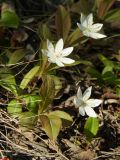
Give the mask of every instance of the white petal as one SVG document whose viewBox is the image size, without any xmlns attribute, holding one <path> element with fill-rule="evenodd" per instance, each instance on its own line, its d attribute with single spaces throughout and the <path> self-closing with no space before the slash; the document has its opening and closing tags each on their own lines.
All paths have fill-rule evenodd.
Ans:
<svg viewBox="0 0 120 160">
<path fill-rule="evenodd" d="M 78 28 L 81 29 L 81 24 L 79 23 L 77 23 Z"/>
<path fill-rule="evenodd" d="M 64 65 L 60 60 L 56 60 L 56 62 L 55 62 L 58 66 L 63 67 Z"/>
<path fill-rule="evenodd" d="M 54 54 L 54 52 L 48 51 L 47 52 L 47 56 L 52 59 L 56 59 L 53 57 L 55 57 Z M 55 60 L 53 60 L 53 61 L 54 61 Z"/>
<path fill-rule="evenodd" d="M 75 106 L 78 107 L 79 107 L 80 103 L 80 100 L 76 97 L 75 96 L 73 103 L 74 101 Z"/>
<path fill-rule="evenodd" d="M 61 58 L 60 57 L 60 61 L 66 64 L 70 64 L 75 62 L 76 61 L 70 58 L 63 58 L 65 57 Z"/>
<path fill-rule="evenodd" d="M 84 108 L 86 113 L 89 117 L 97 117 L 97 115 L 94 110 L 90 107 L 86 107 Z"/>
<path fill-rule="evenodd" d="M 54 58 L 52 57 L 48 57 L 48 61 L 52 63 L 56 63 Z"/>
<path fill-rule="evenodd" d="M 86 19 L 87 21 L 87 25 L 88 27 L 92 25 L 93 23 L 93 14 L 92 13 L 88 15 Z"/>
<path fill-rule="evenodd" d="M 87 27 L 88 25 L 87 17 L 83 14 L 81 12 L 81 19 L 80 17 L 81 26 Z"/>
<path fill-rule="evenodd" d="M 82 13 L 81 12 L 81 16 L 80 21 L 82 25 L 83 23 L 86 18 L 86 16 Z"/>
<path fill-rule="evenodd" d="M 78 99 L 82 99 L 83 97 L 82 96 L 82 92 L 80 87 L 79 86 L 77 93 L 77 97 Z"/>
<path fill-rule="evenodd" d="M 55 48 L 55 52 L 61 52 L 63 49 L 63 39 L 60 39 L 56 44 Z"/>
<path fill-rule="evenodd" d="M 72 50 L 73 52 L 73 47 L 69 47 L 67 48 L 62 50 L 62 56 L 69 56 L 67 55 L 71 54 Z"/>
<path fill-rule="evenodd" d="M 77 98 L 75 97 L 73 101 L 74 104 L 77 105 Z"/>
<path fill-rule="evenodd" d="M 83 101 L 84 101 L 88 100 L 91 94 L 92 86 L 88 88 L 87 88 L 83 94 Z"/>
<path fill-rule="evenodd" d="M 85 116 L 85 111 L 83 107 L 79 107 L 79 111 L 80 115 Z"/>
<path fill-rule="evenodd" d="M 99 33 L 91 32 L 89 33 L 89 37 L 90 37 L 94 39 L 98 39 L 105 38 L 107 36 Z"/>
<path fill-rule="evenodd" d="M 54 52 L 54 47 L 52 43 L 48 40 L 47 41 L 47 49 L 52 52 Z"/>
<path fill-rule="evenodd" d="M 77 23 L 77 25 L 80 30 L 80 31 L 84 31 L 85 30 L 85 26 L 84 28 L 80 23 Z"/>
<path fill-rule="evenodd" d="M 86 102 L 89 107 L 93 107 L 93 108 L 98 106 L 104 101 L 97 99 L 88 99 L 87 102 Z"/>
<path fill-rule="evenodd" d="M 91 27 L 91 31 L 93 32 L 97 32 L 100 31 L 103 25 L 104 24 L 97 23 L 95 25 L 94 23 Z"/>
</svg>

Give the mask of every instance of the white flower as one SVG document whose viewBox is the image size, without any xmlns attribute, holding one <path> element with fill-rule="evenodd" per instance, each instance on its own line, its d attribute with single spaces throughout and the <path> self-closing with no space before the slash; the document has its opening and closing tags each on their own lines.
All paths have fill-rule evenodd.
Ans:
<svg viewBox="0 0 120 160">
<path fill-rule="evenodd" d="M 87 88 L 83 94 L 82 93 L 82 92 L 79 86 L 77 93 L 77 95 L 74 99 L 74 102 L 75 106 L 79 108 L 79 112 L 83 117 L 85 114 L 85 112 L 88 116 L 93 117 L 97 117 L 97 115 L 93 109 L 95 107 L 99 106 L 102 102 L 102 100 L 96 99 L 89 99 L 91 94 L 91 91 L 92 87 L 89 87 L 88 90 Z"/>
<path fill-rule="evenodd" d="M 95 38 L 93 39 L 98 39 L 106 37 L 107 36 L 99 33 L 97 32 L 100 31 L 103 25 L 104 24 L 99 23 L 93 24 L 93 14 L 92 13 L 87 16 L 86 16 L 81 13 L 81 17 L 80 20 L 81 24 L 79 23 L 77 23 L 77 24 L 79 28 L 82 32 L 83 34 L 84 35 L 88 37 Z"/>
<path fill-rule="evenodd" d="M 64 43 L 63 45 L 63 39 L 60 39 L 56 44 L 54 48 L 53 44 L 48 40 L 47 41 L 47 50 L 42 50 L 43 54 L 47 55 L 48 57 L 48 61 L 52 63 L 56 63 L 57 65 L 61 67 L 65 65 L 63 64 L 70 64 L 75 62 L 74 60 L 70 58 L 66 58 L 66 56 L 70 55 L 73 50 L 73 47 L 69 47 L 64 49 L 63 48 Z"/>
</svg>

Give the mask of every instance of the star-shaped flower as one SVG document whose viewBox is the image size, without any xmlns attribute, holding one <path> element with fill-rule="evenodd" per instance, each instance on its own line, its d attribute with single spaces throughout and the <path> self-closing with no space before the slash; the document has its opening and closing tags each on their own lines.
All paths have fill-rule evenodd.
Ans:
<svg viewBox="0 0 120 160">
<path fill-rule="evenodd" d="M 79 108 L 79 113 L 83 116 L 85 116 L 85 112 L 88 116 L 93 117 L 97 117 L 97 115 L 93 109 L 94 108 L 98 106 L 102 103 L 102 100 L 96 99 L 89 99 L 91 95 L 91 93 L 92 87 L 87 88 L 83 94 L 82 93 L 81 89 L 80 88 L 79 86 L 76 97 L 74 98 L 74 102 L 75 106 Z"/>
<path fill-rule="evenodd" d="M 90 38 L 97 39 L 104 38 L 107 36 L 100 33 L 97 32 L 100 31 L 103 25 L 104 24 L 99 23 L 93 24 L 93 14 L 92 13 L 87 16 L 85 16 L 85 15 L 81 13 L 81 15 L 80 22 L 82 23 L 77 23 L 78 26 L 81 31 L 82 31 L 83 35 L 87 36 L 88 37 L 92 37 Z"/>
<path fill-rule="evenodd" d="M 63 49 L 64 42 L 63 44 L 63 39 L 59 39 L 54 48 L 53 44 L 48 40 L 47 41 L 47 48 L 46 50 L 42 50 L 43 54 L 47 55 L 48 57 L 48 61 L 52 63 L 56 63 L 59 67 L 63 67 L 65 63 L 66 64 L 70 64 L 75 62 L 76 61 L 70 58 L 66 58 L 66 56 L 70 55 L 73 50 L 73 47 L 70 47 Z"/>
</svg>

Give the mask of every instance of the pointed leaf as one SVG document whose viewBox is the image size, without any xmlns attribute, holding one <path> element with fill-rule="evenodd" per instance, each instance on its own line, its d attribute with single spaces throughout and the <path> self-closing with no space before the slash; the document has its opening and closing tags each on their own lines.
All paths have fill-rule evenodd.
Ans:
<svg viewBox="0 0 120 160">
<path fill-rule="evenodd" d="M 40 112 L 42 113 L 48 106 L 52 101 L 55 95 L 55 83 L 53 78 L 52 75 L 46 75 L 42 78 L 43 82 L 41 86 L 40 93 L 41 93 L 42 101 L 40 104 Z"/>
<path fill-rule="evenodd" d="M 11 100 L 8 105 L 7 107 L 7 111 L 10 115 L 11 113 L 11 116 L 15 117 L 19 115 L 22 111 L 22 106 L 18 100 L 14 99 L 15 100 Z"/>
<path fill-rule="evenodd" d="M 62 6 L 60 5 L 57 10 L 56 17 L 55 21 L 56 25 L 57 32 L 58 38 L 63 38 L 64 42 L 65 41 L 67 37 L 71 27 L 71 20 L 69 12 Z"/>
<path fill-rule="evenodd" d="M 108 59 L 104 56 L 100 54 L 98 57 L 99 57 L 99 58 L 105 66 L 105 67 L 102 72 L 102 74 L 105 74 L 106 72 L 111 71 L 112 72 L 114 68 L 114 63 Z"/>
<path fill-rule="evenodd" d="M 89 117 L 86 122 L 84 128 L 84 132 L 86 135 L 88 139 L 90 139 L 94 137 L 97 133 L 99 128 L 99 123 L 98 118 Z"/>
<path fill-rule="evenodd" d="M 19 122 L 21 126 L 29 129 L 32 129 L 35 125 L 37 121 L 37 115 L 35 113 L 31 112 L 23 112 L 25 113 L 21 113 L 19 116 Z"/>
<path fill-rule="evenodd" d="M 40 68 L 39 66 L 36 66 L 32 68 L 24 77 L 20 85 L 21 90 L 22 89 L 26 88 L 28 84 L 34 77 L 36 75 Z"/>
<path fill-rule="evenodd" d="M 120 21 L 120 9 L 118 8 L 119 9 L 114 9 L 109 11 L 104 18 L 105 21 L 107 22 L 111 22 Z"/>
<path fill-rule="evenodd" d="M 24 102 L 28 110 L 34 113 L 37 113 L 38 111 L 40 101 L 42 100 L 40 96 L 38 95 L 25 95 L 20 98 L 23 100 L 23 104 Z"/>
<path fill-rule="evenodd" d="M 5 10 L 7 11 L 2 12 L 1 14 L 0 25 L 8 27 L 17 28 L 19 25 L 19 20 L 20 22 L 19 18 L 15 12 L 9 11 Z"/>
<path fill-rule="evenodd" d="M 53 81 L 54 79 L 55 91 L 55 97 L 57 95 L 62 88 L 62 82 L 61 82 L 59 77 L 55 76 L 52 75 Z"/>
<path fill-rule="evenodd" d="M 92 66 L 92 63 L 89 61 L 85 60 L 81 60 L 79 61 L 75 61 L 74 63 L 70 64 L 65 64 L 65 67 L 70 66 L 75 66 L 80 64 L 89 65 L 87 66 Z M 54 66 L 50 68 L 50 71 L 53 70 L 60 68 L 59 66 Z"/>
<path fill-rule="evenodd" d="M 57 116 L 58 117 L 62 119 L 68 120 L 69 121 L 73 121 L 71 116 L 67 113 L 63 111 L 55 110 L 57 111 L 50 112 L 49 115 Z"/>
<path fill-rule="evenodd" d="M 66 44 L 68 45 L 66 46 L 70 46 L 73 45 L 78 42 L 81 37 L 83 37 L 83 35 L 79 28 L 78 28 L 75 30 L 68 36 Z"/>
<path fill-rule="evenodd" d="M 107 13 L 111 7 L 115 2 L 117 0 L 95 0 L 99 2 L 97 2 L 98 6 L 98 17 L 101 19 L 105 18 L 104 17 Z"/>
<path fill-rule="evenodd" d="M 50 30 L 47 25 L 48 24 L 41 24 L 38 29 L 38 34 L 41 40 L 42 38 L 42 40 L 45 39 L 45 40 L 48 39 L 50 40 L 52 37 Z"/>
<path fill-rule="evenodd" d="M 14 64 L 20 61 L 25 55 L 25 51 L 22 49 L 18 49 L 20 50 L 17 50 L 11 54 L 8 64 Z"/>
<path fill-rule="evenodd" d="M 1 68 L 0 71 L 0 85 L 7 90 L 11 92 L 15 95 L 18 95 L 16 86 L 18 86 L 16 84 L 15 77 L 14 77 L 9 69 L 10 68 Z"/>
<path fill-rule="evenodd" d="M 60 118 L 56 116 L 50 115 L 41 115 L 40 118 L 42 125 L 46 133 L 51 140 L 55 140 L 57 137 L 60 131 L 62 123 Z"/>
</svg>

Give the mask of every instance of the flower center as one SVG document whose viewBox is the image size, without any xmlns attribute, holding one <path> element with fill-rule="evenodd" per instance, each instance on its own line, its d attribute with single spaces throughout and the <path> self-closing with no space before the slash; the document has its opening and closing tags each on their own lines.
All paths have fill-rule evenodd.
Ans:
<svg viewBox="0 0 120 160">
<path fill-rule="evenodd" d="M 91 29 L 89 28 L 87 28 L 83 31 L 87 32 L 91 32 Z"/>
<path fill-rule="evenodd" d="M 85 107 L 86 105 L 86 104 L 83 100 L 80 104 L 80 106 Z"/>
<path fill-rule="evenodd" d="M 55 53 L 55 58 L 60 58 L 61 54 L 59 53 Z"/>
</svg>

